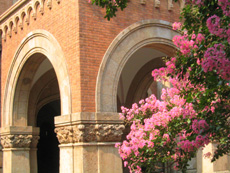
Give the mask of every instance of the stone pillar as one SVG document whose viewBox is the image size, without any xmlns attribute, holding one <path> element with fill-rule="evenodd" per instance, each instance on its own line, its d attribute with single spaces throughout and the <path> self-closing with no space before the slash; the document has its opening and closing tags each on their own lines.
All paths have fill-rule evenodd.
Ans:
<svg viewBox="0 0 230 173">
<path fill-rule="evenodd" d="M 37 147 L 38 141 L 40 138 L 40 136 L 37 136 L 40 134 L 34 134 L 32 137 L 30 147 L 30 173 L 37 173 L 38 169 L 37 162 Z"/>
<path fill-rule="evenodd" d="M 122 173 L 122 163 L 117 149 L 114 147 L 116 143 L 121 141 L 121 138 L 124 128 L 123 122 L 117 117 L 119 117 L 117 113 L 78 113 L 70 115 L 72 117 L 65 116 L 55 117 L 55 123 L 56 127 L 55 131 L 57 134 L 58 139 L 60 143 L 60 173 L 102 173 L 106 172 L 113 173 Z M 70 120 L 71 118 L 71 123 L 66 121 L 64 120 Z"/>
<path fill-rule="evenodd" d="M 197 156 L 197 173 L 207 173 L 205 172 L 212 173 L 225 173 L 230 172 L 230 167 L 229 163 L 230 159 L 230 156 L 226 155 L 225 155 L 221 157 L 217 160 L 215 162 L 211 162 L 211 157 L 209 158 L 205 158 L 204 155 L 205 154 L 209 152 L 213 155 L 216 149 L 216 145 L 215 143 L 211 143 L 207 145 L 203 150 L 199 149 Z"/>
<path fill-rule="evenodd" d="M 31 143 L 33 136 L 34 131 L 40 131 L 36 128 L 30 127 L 31 126 L 26 127 L 22 127 L 10 126 L 11 127 L 7 127 L 1 128 L 1 142 L 3 149 L 3 173 L 17 173 L 21 172 L 25 173 L 29 173 L 31 172 L 30 167 L 31 169 L 30 160 L 30 149 Z"/>
</svg>

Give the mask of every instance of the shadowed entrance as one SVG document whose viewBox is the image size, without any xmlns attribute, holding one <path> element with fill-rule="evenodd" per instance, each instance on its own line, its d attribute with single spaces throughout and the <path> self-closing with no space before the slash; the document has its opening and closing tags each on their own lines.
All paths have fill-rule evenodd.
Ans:
<svg viewBox="0 0 230 173">
<path fill-rule="evenodd" d="M 59 171 L 59 150 L 58 145 L 59 143 L 55 133 L 54 132 L 54 116 L 60 115 L 60 100 L 59 100 L 48 103 L 39 110 L 37 118 L 37 126 L 40 127 L 40 140 L 39 140 L 37 148 L 38 148 L 37 152 L 38 168 L 38 173 L 58 173 Z"/>
</svg>

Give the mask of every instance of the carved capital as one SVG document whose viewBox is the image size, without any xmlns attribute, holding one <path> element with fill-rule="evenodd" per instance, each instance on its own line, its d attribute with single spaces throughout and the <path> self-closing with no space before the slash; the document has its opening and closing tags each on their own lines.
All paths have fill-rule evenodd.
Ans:
<svg viewBox="0 0 230 173">
<path fill-rule="evenodd" d="M 80 124 L 78 125 L 77 125 L 73 127 L 74 133 L 74 142 L 94 142 L 98 141 L 96 139 L 96 132 L 95 125 L 93 124 Z"/>
<path fill-rule="evenodd" d="M 30 144 L 31 144 L 32 136 L 33 135 L 4 135 L 6 136 L 1 136 L 1 143 L 4 149 L 5 148 L 29 148 Z"/>
<path fill-rule="evenodd" d="M 59 143 L 63 144 L 68 143 L 72 143 L 73 141 L 73 130 L 72 126 L 64 126 L 66 127 L 61 127 L 55 128 L 55 132 L 57 135 L 57 136 Z"/>
<path fill-rule="evenodd" d="M 80 124 L 72 126 L 60 127 L 56 128 L 55 131 L 57 133 L 57 137 L 60 143 L 63 144 L 69 143 L 86 142 L 117 142 L 121 141 L 121 137 L 125 128 L 126 127 L 122 124 Z"/>
<path fill-rule="evenodd" d="M 99 124 L 97 125 L 96 126 L 96 131 L 97 141 L 100 142 L 117 142 L 121 141 L 121 137 L 123 133 L 124 128 L 125 129 L 124 125 L 120 124 Z"/>
</svg>

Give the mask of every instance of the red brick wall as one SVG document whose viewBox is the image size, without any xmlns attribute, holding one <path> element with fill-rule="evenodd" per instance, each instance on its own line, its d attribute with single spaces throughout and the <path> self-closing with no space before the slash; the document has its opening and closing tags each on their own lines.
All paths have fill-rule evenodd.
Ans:
<svg viewBox="0 0 230 173">
<path fill-rule="evenodd" d="M 17 33 L 12 32 L 12 36 L 10 39 L 7 35 L 7 42 L 3 41 L 2 66 L 2 76 L 1 80 L 2 84 L 1 90 L 3 94 L 5 85 L 10 65 L 15 52 L 23 38 L 31 31 L 38 29 L 43 29 L 53 34 L 62 47 L 65 56 L 70 77 L 72 97 L 72 112 L 95 112 L 95 94 L 96 80 L 98 73 L 99 67 L 105 52 L 115 37 L 124 29 L 130 25 L 141 20 L 148 19 L 159 19 L 171 22 L 178 20 L 179 12 L 179 5 L 174 3 L 174 8 L 172 11 L 168 11 L 167 6 L 167 0 L 161 0 L 160 8 L 154 8 L 154 0 L 146 0 L 146 5 L 141 5 L 139 0 L 131 0 L 125 10 L 117 14 L 117 17 L 108 22 L 104 17 L 105 11 L 99 7 L 89 4 L 87 0 L 61 0 L 61 4 L 57 4 L 55 0 L 53 0 L 53 6 L 51 10 L 45 6 L 45 11 L 42 16 L 39 12 L 36 20 L 30 19 L 30 24 L 28 25 L 24 24 L 23 30 L 19 29 Z"/>
</svg>

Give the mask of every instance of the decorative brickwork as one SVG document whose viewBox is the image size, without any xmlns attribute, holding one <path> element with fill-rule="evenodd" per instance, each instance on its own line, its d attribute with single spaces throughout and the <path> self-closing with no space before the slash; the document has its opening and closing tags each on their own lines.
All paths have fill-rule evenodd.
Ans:
<svg viewBox="0 0 230 173">
<path fill-rule="evenodd" d="M 12 16 L 8 19 L 2 23 L 3 19 L 8 17 L 10 13 L 8 15 L 7 13 L 2 16 L 1 15 L 0 21 L 1 25 L 0 26 L 0 35 L 2 32 L 2 38 L 5 42 L 7 37 L 7 34 L 10 38 L 12 35 L 12 30 L 14 33 L 18 33 L 20 27 L 21 31 L 23 29 L 25 24 L 28 25 L 30 24 L 30 19 L 37 20 L 37 12 L 40 12 L 43 16 L 44 14 L 44 6 L 47 5 L 48 9 L 52 9 L 52 4 L 54 0 L 46 0 L 48 1 L 40 0 L 30 0 L 28 4 L 18 11 Z M 17 5 L 19 6 L 21 5 L 20 2 L 18 3 L 16 4 L 15 9 L 13 9 L 9 12 L 11 12 L 17 9 L 18 8 Z M 55 1 L 59 4 L 61 1 L 62 0 L 57 0 Z"/>
</svg>

